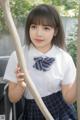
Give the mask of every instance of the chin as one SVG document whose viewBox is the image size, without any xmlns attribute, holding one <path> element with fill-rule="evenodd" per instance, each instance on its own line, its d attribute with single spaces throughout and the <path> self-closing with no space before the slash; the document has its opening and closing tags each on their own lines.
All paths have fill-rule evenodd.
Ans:
<svg viewBox="0 0 80 120">
<path fill-rule="evenodd" d="M 39 43 L 35 43 L 34 46 L 37 47 L 45 47 L 43 45 Z"/>
</svg>

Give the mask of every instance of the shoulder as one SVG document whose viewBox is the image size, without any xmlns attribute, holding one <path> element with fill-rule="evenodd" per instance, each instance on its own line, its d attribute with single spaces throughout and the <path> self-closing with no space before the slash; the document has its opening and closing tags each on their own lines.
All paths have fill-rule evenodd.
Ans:
<svg viewBox="0 0 80 120">
<path fill-rule="evenodd" d="M 59 53 L 63 60 L 67 62 L 72 61 L 73 61 L 72 57 L 67 51 L 60 48 L 58 48 Z"/>
<path fill-rule="evenodd" d="M 67 70 L 67 76 L 69 71 L 69 76 L 71 72 L 72 76 L 74 74 L 76 74 L 76 67 L 73 60 L 72 56 L 66 51 L 61 49 L 59 49 L 61 53 L 62 58 L 62 62 L 61 62 L 64 69 L 64 73 L 66 73 Z M 73 73 L 73 74 L 72 75 L 72 73 Z"/>
<path fill-rule="evenodd" d="M 71 68 L 69 67 L 74 68 L 75 68 L 75 65 L 72 57 L 67 51 L 57 47 L 56 50 L 57 48 L 57 50 L 56 60 L 58 64 L 59 65 L 64 69 Z"/>
</svg>

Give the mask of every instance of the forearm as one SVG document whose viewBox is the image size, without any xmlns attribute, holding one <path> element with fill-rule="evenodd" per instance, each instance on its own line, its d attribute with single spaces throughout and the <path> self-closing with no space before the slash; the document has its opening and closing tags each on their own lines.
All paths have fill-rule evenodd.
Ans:
<svg viewBox="0 0 80 120">
<path fill-rule="evenodd" d="M 76 99 L 76 82 L 71 85 L 67 85 L 64 87 L 62 87 L 62 92 L 64 99 L 67 103 L 73 103 Z"/>
<path fill-rule="evenodd" d="M 23 83 L 19 83 L 17 84 L 13 83 L 9 83 L 8 93 L 9 99 L 11 102 L 15 103 L 19 101 L 22 97 L 24 93 L 26 86 L 24 82 Z"/>
</svg>

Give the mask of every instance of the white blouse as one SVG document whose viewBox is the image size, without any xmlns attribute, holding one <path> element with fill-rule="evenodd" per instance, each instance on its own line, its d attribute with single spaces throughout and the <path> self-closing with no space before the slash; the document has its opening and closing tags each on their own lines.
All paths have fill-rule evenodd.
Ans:
<svg viewBox="0 0 80 120">
<path fill-rule="evenodd" d="M 26 62 L 26 66 L 29 72 L 29 74 L 37 89 L 41 96 L 42 97 L 47 96 L 53 93 L 57 92 L 61 90 L 61 84 L 68 85 L 66 84 L 71 84 L 75 81 L 76 75 L 76 69 L 73 61 L 71 56 L 65 51 L 58 47 L 54 45 L 53 46 L 48 52 L 44 53 L 43 53 L 39 51 L 31 44 L 29 48 L 26 46 L 25 45 L 23 49 Z M 7 65 L 4 77 L 5 80 L 10 80 L 8 81 L 16 82 L 17 84 L 16 74 L 15 76 L 16 67 L 18 63 L 16 55 L 16 54 L 15 50 L 11 55 Z M 43 57 L 43 58 L 47 57 L 51 57 L 55 58 L 55 60 L 48 71 L 40 71 L 33 67 L 33 66 L 35 63 L 34 58 L 37 57 Z M 24 94 L 24 96 L 28 99 L 33 99 L 33 98 L 27 87 Z"/>
</svg>

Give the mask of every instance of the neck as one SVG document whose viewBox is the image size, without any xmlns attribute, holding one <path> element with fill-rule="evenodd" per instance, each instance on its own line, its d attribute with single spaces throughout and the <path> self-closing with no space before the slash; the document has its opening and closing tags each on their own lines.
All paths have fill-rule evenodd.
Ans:
<svg viewBox="0 0 80 120">
<path fill-rule="evenodd" d="M 51 48 L 52 46 L 50 45 L 52 44 L 48 45 L 44 47 L 37 47 L 39 48 L 35 47 L 41 52 L 44 53 L 48 52 Z"/>
</svg>

